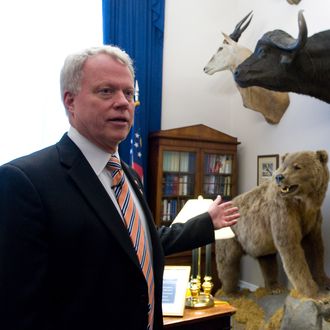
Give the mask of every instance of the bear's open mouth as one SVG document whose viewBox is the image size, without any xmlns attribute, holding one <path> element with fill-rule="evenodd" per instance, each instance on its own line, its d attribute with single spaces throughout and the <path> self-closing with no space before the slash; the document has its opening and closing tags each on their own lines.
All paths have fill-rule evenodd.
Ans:
<svg viewBox="0 0 330 330">
<path fill-rule="evenodd" d="M 280 188 L 281 192 L 284 194 L 292 193 L 293 192 L 297 190 L 298 186 L 299 185 L 292 185 L 288 186 L 284 186 Z"/>
</svg>

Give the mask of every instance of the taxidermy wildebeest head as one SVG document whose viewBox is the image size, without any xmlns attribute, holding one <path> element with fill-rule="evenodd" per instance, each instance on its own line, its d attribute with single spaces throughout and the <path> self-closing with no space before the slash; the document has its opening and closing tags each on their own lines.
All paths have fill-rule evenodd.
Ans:
<svg viewBox="0 0 330 330">
<path fill-rule="evenodd" d="M 302 11 L 299 11 L 298 17 L 299 29 L 299 34 L 297 39 L 295 39 L 285 32 L 281 30 L 276 30 L 265 33 L 257 44 L 254 53 L 236 68 L 234 75 L 235 79 L 239 86 L 243 87 L 258 86 L 277 91 L 293 92 L 301 94 L 309 95 L 324 101 L 330 104 L 330 30 L 320 32 L 308 38 L 307 35 L 307 26 Z"/>
<path fill-rule="evenodd" d="M 229 70 L 233 73 L 238 65 L 251 55 L 252 51 L 247 48 L 242 46 L 237 43 L 241 35 L 247 27 L 252 19 L 251 12 L 236 25 L 234 30 L 229 36 L 223 33 L 224 38 L 223 42 L 204 68 L 204 72 L 210 75 L 220 71 Z M 256 87 L 242 88 L 237 86 L 242 98 L 243 104 L 245 107 L 261 113 L 267 122 L 273 124 L 277 124 L 281 119 L 289 104 L 289 97 L 287 93 L 274 92 L 260 87 Z M 250 18 L 245 24 L 245 22 L 250 16 Z"/>
</svg>

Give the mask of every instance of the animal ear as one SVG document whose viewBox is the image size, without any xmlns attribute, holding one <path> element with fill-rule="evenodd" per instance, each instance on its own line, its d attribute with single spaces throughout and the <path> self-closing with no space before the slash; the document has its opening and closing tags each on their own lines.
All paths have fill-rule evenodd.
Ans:
<svg viewBox="0 0 330 330">
<path fill-rule="evenodd" d="M 287 157 L 288 153 L 284 153 L 286 154 L 282 155 L 281 160 L 282 163 L 285 159 Z"/>
<path fill-rule="evenodd" d="M 322 163 L 326 164 L 328 161 L 328 155 L 327 151 L 323 150 L 320 150 L 316 151 L 316 154 L 321 163 Z"/>
<path fill-rule="evenodd" d="M 222 34 L 224 37 L 224 44 L 225 42 L 228 43 L 228 44 L 233 46 L 236 45 L 236 42 L 231 39 L 226 33 L 222 32 Z"/>
</svg>

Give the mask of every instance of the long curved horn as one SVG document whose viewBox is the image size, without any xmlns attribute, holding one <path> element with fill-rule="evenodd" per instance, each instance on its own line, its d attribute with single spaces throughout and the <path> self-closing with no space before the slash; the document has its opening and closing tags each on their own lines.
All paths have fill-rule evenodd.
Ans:
<svg viewBox="0 0 330 330">
<path fill-rule="evenodd" d="M 307 36 L 308 32 L 306 22 L 303 15 L 303 10 L 300 10 L 298 14 L 298 18 L 299 34 L 297 39 L 285 38 L 280 38 L 279 39 L 277 35 L 274 35 L 274 38 L 270 38 L 271 43 L 277 47 L 283 50 L 292 51 L 297 51 L 303 48 L 305 45 L 307 41 Z"/>
<path fill-rule="evenodd" d="M 253 16 L 252 13 L 254 11 L 252 11 L 246 15 L 241 21 L 239 21 L 235 27 L 234 31 L 229 35 L 231 39 L 237 42 L 238 42 L 239 39 L 241 35 L 245 30 L 247 28 L 251 21 Z M 251 16 L 247 23 L 243 26 L 242 26 L 244 22 L 248 19 L 251 14 Z"/>
</svg>

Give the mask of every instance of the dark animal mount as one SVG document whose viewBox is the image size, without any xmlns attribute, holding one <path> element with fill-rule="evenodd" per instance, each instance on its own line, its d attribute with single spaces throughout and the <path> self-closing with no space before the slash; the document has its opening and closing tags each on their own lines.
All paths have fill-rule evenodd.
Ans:
<svg viewBox="0 0 330 330">
<path fill-rule="evenodd" d="M 307 35 L 307 26 L 302 11 L 298 12 L 299 36 L 295 39 L 287 33 L 281 30 L 276 30 L 265 33 L 257 44 L 253 54 L 249 57 L 237 67 L 234 73 L 235 80 L 239 86 L 243 87 L 258 86 L 276 91 L 291 92 L 308 95 L 330 103 L 330 30 L 319 32 L 308 38 Z"/>
</svg>

